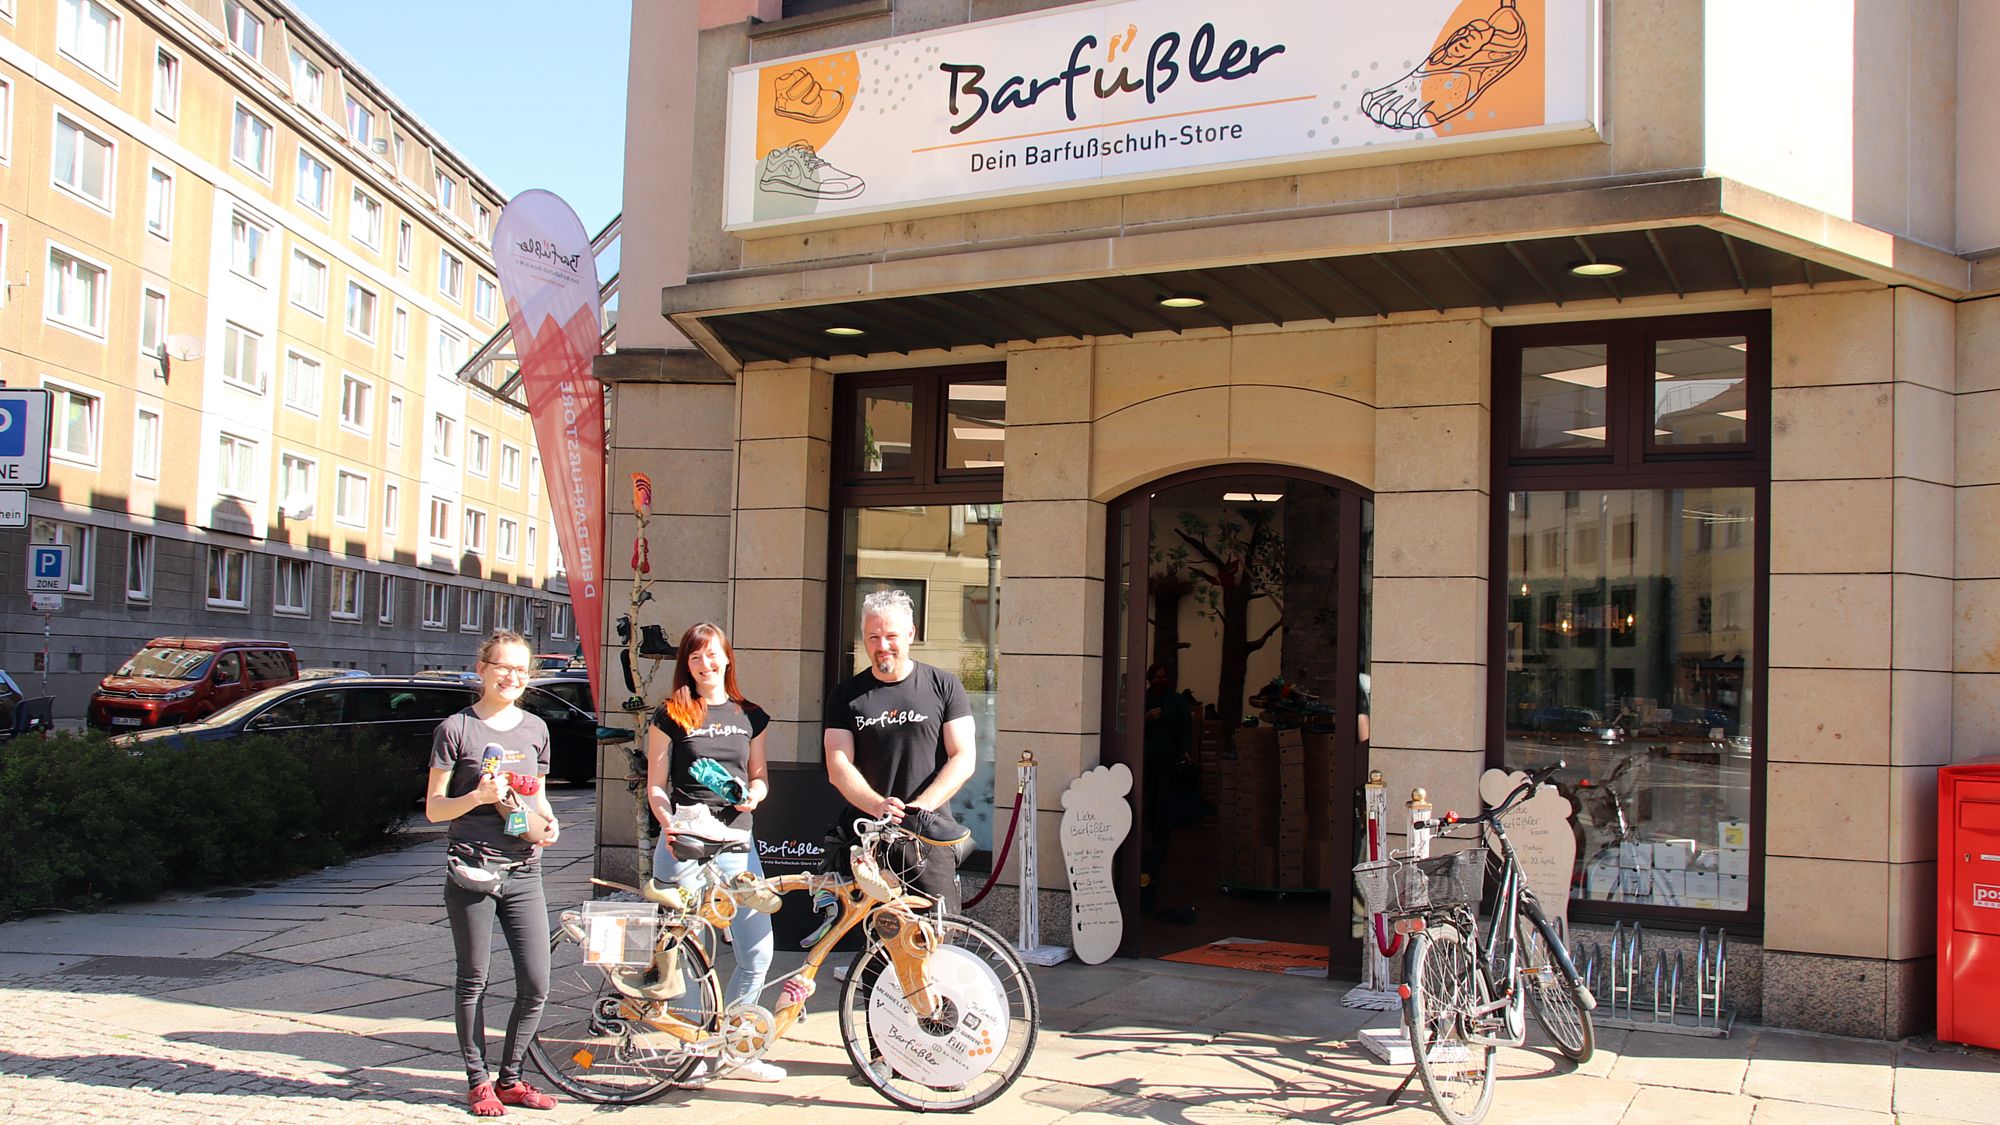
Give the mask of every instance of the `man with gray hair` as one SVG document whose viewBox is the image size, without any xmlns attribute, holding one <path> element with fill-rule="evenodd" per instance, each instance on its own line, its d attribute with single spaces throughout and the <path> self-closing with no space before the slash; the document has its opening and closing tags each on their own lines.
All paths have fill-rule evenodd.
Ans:
<svg viewBox="0 0 2000 1125">
<path fill-rule="evenodd" d="M 870 665 L 834 690 L 825 707 L 823 749 L 829 780 L 849 805 L 841 815 L 843 830 L 857 817 L 885 818 L 910 828 L 926 842 L 924 867 L 916 882 L 917 889 L 950 911 L 958 910 L 957 853 L 945 843 L 965 835 L 946 810 L 951 799 L 971 776 L 976 760 L 974 720 L 964 688 L 952 673 L 913 660 L 908 650 L 915 639 L 914 605 L 906 592 L 887 588 L 869 594 L 861 602 L 861 630 Z"/>
</svg>

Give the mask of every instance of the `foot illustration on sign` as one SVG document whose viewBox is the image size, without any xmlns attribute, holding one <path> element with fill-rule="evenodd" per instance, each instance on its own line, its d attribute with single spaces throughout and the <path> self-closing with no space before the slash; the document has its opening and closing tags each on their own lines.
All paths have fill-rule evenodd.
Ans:
<svg viewBox="0 0 2000 1125">
<path fill-rule="evenodd" d="M 1087 964 L 1100 964 L 1115 953 L 1122 939 L 1122 916 L 1113 881 L 1113 860 L 1117 849 L 1132 829 L 1133 812 L 1126 798 L 1132 788 L 1132 771 L 1122 763 L 1088 770 L 1066 789 L 1061 800 L 1065 810 L 1060 835 L 1071 891 L 1072 941 L 1078 959 Z"/>
<path fill-rule="evenodd" d="M 1499 0 L 1499 7 L 1486 18 L 1474 18 L 1447 34 L 1424 60 L 1398 81 L 1364 92 L 1360 105 L 1361 111 L 1378 124 L 1394 129 L 1430 129 L 1461 114 L 1526 57 L 1528 50 L 1527 26 L 1516 8 L 1516 0 Z"/>
</svg>

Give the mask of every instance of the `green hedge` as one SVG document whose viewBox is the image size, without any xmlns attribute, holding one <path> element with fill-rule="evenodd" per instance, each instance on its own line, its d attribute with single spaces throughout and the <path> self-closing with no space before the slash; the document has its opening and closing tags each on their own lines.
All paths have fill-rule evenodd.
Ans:
<svg viewBox="0 0 2000 1125">
<path fill-rule="evenodd" d="M 105 734 L 58 732 L 46 738 L 31 736 L 0 744 L 0 919 L 49 908 L 95 907 L 111 900 L 151 897 L 168 888 L 261 879 L 324 866 L 387 836 L 413 813 L 423 780 L 379 743 L 351 744 L 337 738 L 256 735 L 193 745 L 160 745 L 138 753 L 112 746 Z"/>
</svg>

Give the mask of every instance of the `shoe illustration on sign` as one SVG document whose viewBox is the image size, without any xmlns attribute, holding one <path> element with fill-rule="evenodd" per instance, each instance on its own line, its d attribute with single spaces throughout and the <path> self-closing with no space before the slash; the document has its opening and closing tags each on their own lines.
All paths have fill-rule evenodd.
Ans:
<svg viewBox="0 0 2000 1125">
<path fill-rule="evenodd" d="M 810 143 L 800 140 L 767 153 L 759 173 L 759 190 L 820 199 L 847 199 L 860 195 L 867 185 L 861 178 L 838 169 L 819 156 Z"/>
<path fill-rule="evenodd" d="M 840 89 L 824 86 L 803 66 L 777 75 L 772 110 L 776 115 L 794 120 L 816 124 L 830 121 L 839 114 L 845 103 L 845 95 Z"/>
<path fill-rule="evenodd" d="M 1421 63 L 1392 83 L 1365 92 L 1359 104 L 1364 115 L 1387 128 L 1409 130 L 1434 128 L 1464 113 L 1527 56 L 1529 44 L 1527 25 L 1516 8 L 1517 0 L 1500 0 L 1500 6 L 1486 18 L 1473 18 L 1449 32 Z"/>
</svg>

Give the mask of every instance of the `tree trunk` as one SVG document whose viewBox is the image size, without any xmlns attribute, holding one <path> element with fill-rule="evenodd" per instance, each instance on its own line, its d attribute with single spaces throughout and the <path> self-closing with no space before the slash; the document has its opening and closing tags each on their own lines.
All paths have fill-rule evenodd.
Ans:
<svg viewBox="0 0 2000 1125">
<path fill-rule="evenodd" d="M 1318 484 L 1295 484 L 1288 492 L 1285 504 L 1285 536 L 1284 599 L 1287 620 L 1282 640 L 1281 673 L 1285 680 L 1319 694 L 1324 702 L 1332 704 L 1339 665 L 1338 641 L 1340 497 L 1334 490 Z"/>
<path fill-rule="evenodd" d="M 1217 707 L 1224 731 L 1232 731 L 1242 723 L 1248 659 L 1251 649 L 1247 634 L 1249 610 L 1254 592 L 1239 574 L 1236 579 L 1221 586 L 1220 607 L 1221 636 Z"/>
</svg>

